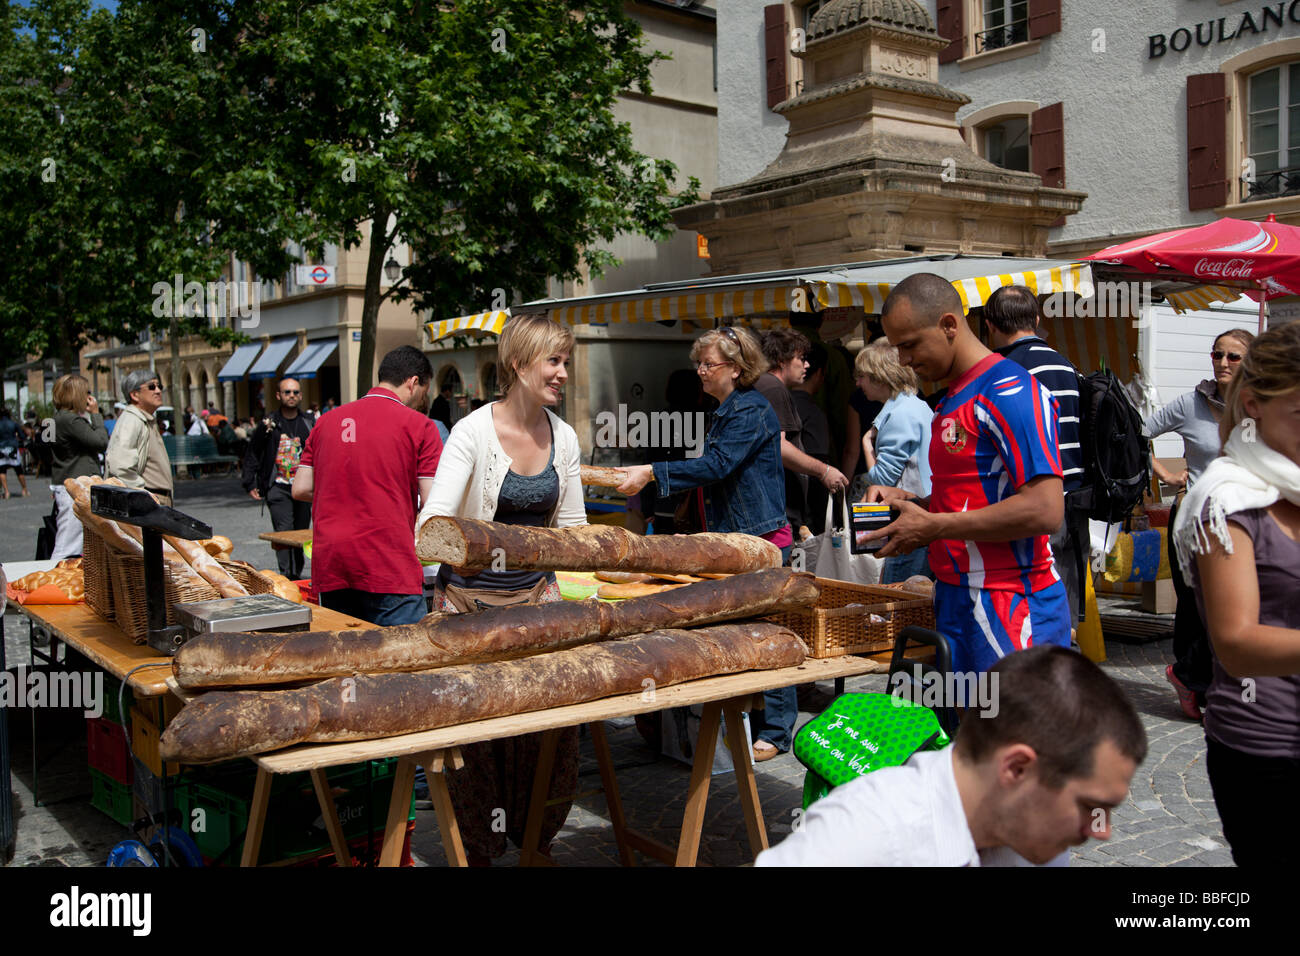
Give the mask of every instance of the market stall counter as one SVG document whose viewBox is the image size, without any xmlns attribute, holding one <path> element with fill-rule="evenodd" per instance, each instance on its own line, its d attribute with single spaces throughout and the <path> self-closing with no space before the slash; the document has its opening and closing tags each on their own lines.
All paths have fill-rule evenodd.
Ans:
<svg viewBox="0 0 1300 956">
<path fill-rule="evenodd" d="M 536 851 L 558 734 L 563 728 L 588 723 L 621 863 L 634 866 L 636 852 L 676 866 L 694 866 L 698 854 L 720 721 L 725 718 L 727 743 L 735 765 L 735 778 L 751 848 L 755 856 L 768 846 L 750 754 L 750 743 L 744 736 L 741 716 L 765 690 L 791 685 L 888 671 L 888 662 L 877 657 L 843 656 L 824 660 L 810 659 L 795 667 L 714 677 L 656 689 L 652 694 L 629 694 L 535 712 L 505 716 L 389 738 L 333 744 L 303 745 L 253 758 L 259 768 L 244 849 L 243 866 L 257 860 L 274 775 L 308 770 L 315 780 L 322 780 L 327 767 L 386 757 L 399 757 L 379 865 L 395 866 L 400 855 L 416 766 L 424 766 L 447 858 L 455 867 L 468 865 L 443 774 L 459 769 L 461 745 L 544 731 L 542 753 L 535 775 L 520 861 L 522 866 L 548 862 Z M 602 721 L 694 704 L 704 704 L 698 747 L 694 758 L 680 837 L 674 849 L 631 829 L 625 819 Z M 328 809 L 329 790 L 316 784 L 323 811 Z"/>
</svg>

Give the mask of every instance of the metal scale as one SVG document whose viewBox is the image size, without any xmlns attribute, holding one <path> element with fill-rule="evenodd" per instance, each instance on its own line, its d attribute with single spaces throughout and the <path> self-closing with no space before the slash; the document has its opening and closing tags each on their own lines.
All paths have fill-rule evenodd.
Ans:
<svg viewBox="0 0 1300 956">
<path fill-rule="evenodd" d="M 148 604 L 147 644 L 162 654 L 170 655 L 190 639 L 203 634 L 225 632 L 307 630 L 310 623 L 310 608 L 271 594 L 253 595 L 177 604 L 173 608 L 182 625 L 167 625 L 165 587 L 162 548 L 164 534 L 186 540 L 201 540 L 212 536 L 211 526 L 169 507 L 161 506 L 147 491 L 100 483 L 91 488 L 91 511 L 96 515 L 142 528 L 145 570 L 145 588 Z"/>
</svg>

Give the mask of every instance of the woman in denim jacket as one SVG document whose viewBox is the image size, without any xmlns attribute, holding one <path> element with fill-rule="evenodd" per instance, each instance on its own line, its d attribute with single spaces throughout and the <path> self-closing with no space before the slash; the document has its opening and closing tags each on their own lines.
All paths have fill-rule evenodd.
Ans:
<svg viewBox="0 0 1300 956">
<path fill-rule="evenodd" d="M 617 490 L 631 496 L 654 479 L 662 496 L 702 487 L 708 531 L 744 533 L 761 537 L 781 547 L 783 560 L 788 561 L 794 535 L 786 518 L 785 481 L 781 457 L 781 433 L 777 415 L 766 398 L 751 386 L 768 367 L 758 340 L 749 330 L 727 327 L 705 333 L 694 343 L 690 355 L 701 378 L 704 391 L 720 401 L 702 451 L 697 457 L 626 468 L 629 477 Z M 765 694 L 767 728 L 760 733 L 753 752 L 756 760 L 765 760 L 790 749 L 797 705 L 794 686 Z"/>
</svg>

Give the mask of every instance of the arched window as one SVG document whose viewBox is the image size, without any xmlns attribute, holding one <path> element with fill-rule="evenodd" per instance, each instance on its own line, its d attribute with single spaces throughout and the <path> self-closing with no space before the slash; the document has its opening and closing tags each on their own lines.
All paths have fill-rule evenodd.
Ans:
<svg viewBox="0 0 1300 956">
<path fill-rule="evenodd" d="M 983 146 L 982 155 L 990 162 L 1007 170 L 1031 171 L 1030 154 L 1030 129 L 1028 116 L 1017 116 L 1007 118 L 999 122 L 980 127 L 981 137 Z"/>
</svg>

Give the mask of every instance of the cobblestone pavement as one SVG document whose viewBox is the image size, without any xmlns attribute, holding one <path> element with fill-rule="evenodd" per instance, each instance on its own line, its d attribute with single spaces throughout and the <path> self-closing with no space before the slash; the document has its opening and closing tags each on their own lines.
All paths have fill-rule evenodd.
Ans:
<svg viewBox="0 0 1300 956">
<path fill-rule="evenodd" d="M 1094 841 L 1072 854 L 1075 866 L 1231 866 L 1204 768 L 1204 740 L 1201 727 L 1183 718 L 1174 694 L 1164 678 L 1164 668 L 1172 659 L 1169 639 L 1144 644 L 1108 642 L 1105 669 L 1123 686 L 1141 713 L 1150 741 L 1150 755 L 1134 777 L 1129 798 L 1113 815 L 1113 836 L 1106 844 Z M 88 805 L 84 728 L 74 715 L 39 713 L 40 788 L 44 807 L 35 807 L 32 796 L 30 710 L 10 713 L 18 839 L 13 866 L 101 866 L 111 846 L 127 835 L 124 829 Z M 681 822 L 689 776 L 687 765 L 652 753 L 629 719 L 606 724 L 628 823 L 660 842 L 674 846 Z M 177 506 L 212 525 L 235 542 L 235 554 L 260 567 L 274 565 L 269 545 L 255 539 L 271 522 L 231 479 L 210 478 L 178 484 Z M 556 864 L 576 866 L 616 865 L 617 855 L 602 794 L 580 796 L 551 851 Z M 741 809 L 729 772 L 713 777 L 699 856 L 701 865 L 735 866 L 751 860 Z M 803 769 L 790 754 L 757 765 L 757 780 L 770 843 L 775 844 L 789 834 L 793 810 L 801 804 Z M 34 550 L 35 529 L 50 506 L 46 481 L 29 479 L 33 497 L 0 502 L 0 561 L 29 560 Z M 413 850 L 418 865 L 442 866 L 445 861 L 434 812 L 418 810 Z M 28 663 L 26 628 L 11 611 L 5 619 L 8 668 Z M 579 792 L 596 790 L 600 784 L 589 736 L 583 732 Z M 884 690 L 883 676 L 849 679 L 850 691 Z M 517 862 L 513 848 L 497 865 Z M 824 703 L 831 691 L 830 683 L 819 685 Z M 62 740 L 68 746 L 49 759 Z M 801 709 L 800 723 L 814 715 Z"/>
</svg>

